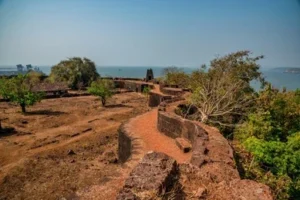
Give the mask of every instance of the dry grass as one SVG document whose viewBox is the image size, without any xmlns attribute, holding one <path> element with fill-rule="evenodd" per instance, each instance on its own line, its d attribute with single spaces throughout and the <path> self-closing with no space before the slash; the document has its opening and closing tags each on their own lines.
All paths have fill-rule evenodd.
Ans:
<svg viewBox="0 0 300 200">
<path fill-rule="evenodd" d="M 29 132 L 32 134 L 22 135 L 15 134 L 4 136 L 0 138 L 0 147 L 7 151 L 0 151 L 0 199 L 75 199 L 84 195 L 89 199 L 99 199 L 95 193 L 91 188 L 100 187 L 106 187 L 106 190 L 110 190 L 110 194 L 105 194 L 102 199 L 114 199 L 113 195 L 118 192 L 118 188 L 122 187 L 122 181 L 130 169 L 126 169 L 122 165 L 114 163 L 117 149 L 117 131 L 121 123 L 136 115 L 147 111 L 146 100 L 143 96 L 135 93 L 129 93 L 115 95 L 109 102 L 110 105 L 116 104 L 120 105 L 122 101 L 127 101 L 126 106 L 121 106 L 104 108 L 100 107 L 100 103 L 96 97 L 88 97 L 53 99 L 45 100 L 28 110 L 31 111 L 48 110 L 52 112 L 23 115 L 18 112 L 18 107 L 13 106 L 6 103 L 0 103 L 0 117 L 6 116 L 7 118 L 2 125 L 5 127 L 14 127 L 19 132 Z M 73 150 L 76 154 L 70 155 L 68 154 L 69 150 Z M 85 132 L 88 128 L 93 128 L 89 131 Z M 27 123 L 22 123 L 23 119 Z M 58 111 L 62 113 L 55 113 Z"/>
</svg>

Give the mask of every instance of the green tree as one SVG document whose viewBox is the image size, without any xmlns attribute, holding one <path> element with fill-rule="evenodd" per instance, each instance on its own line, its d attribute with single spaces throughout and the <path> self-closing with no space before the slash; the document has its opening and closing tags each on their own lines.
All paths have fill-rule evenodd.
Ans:
<svg viewBox="0 0 300 200">
<path fill-rule="evenodd" d="M 39 92 L 33 92 L 32 89 L 33 85 L 28 75 L 18 75 L 18 76 L 11 78 L 7 83 L 7 85 L 9 89 L 8 95 L 8 99 L 12 102 L 14 102 L 20 105 L 22 112 L 25 113 L 26 111 L 26 106 L 30 106 L 33 105 L 41 100 L 43 96 L 43 93 Z"/>
<path fill-rule="evenodd" d="M 9 79 L 2 77 L 4 78 L 0 78 L 0 97 L 1 95 L 3 99 L 8 100 L 9 98 L 9 94 L 10 90 L 9 85 Z"/>
<path fill-rule="evenodd" d="M 91 87 L 88 88 L 88 92 L 93 95 L 98 96 L 100 97 L 103 107 L 104 105 L 105 107 L 107 99 L 113 95 L 114 84 L 113 81 L 106 79 L 99 79 L 91 83 Z"/>
<path fill-rule="evenodd" d="M 269 185 L 272 189 L 277 199 L 300 199 L 300 95 L 299 90 L 293 91 L 285 91 L 281 92 L 268 85 L 264 90 L 260 92 L 255 104 L 255 108 L 244 123 L 235 130 L 234 134 L 234 138 L 240 142 L 245 150 L 250 153 L 250 161 L 245 157 L 243 163 L 246 174 L 246 178 L 251 178 Z"/>
<path fill-rule="evenodd" d="M 251 57 L 249 51 L 241 51 L 229 54 L 223 57 L 218 57 L 211 61 L 209 69 L 207 71 L 205 64 L 198 70 L 193 72 L 191 76 L 191 88 L 193 92 L 191 98 L 191 103 L 197 107 L 200 114 L 200 118 L 202 122 L 208 122 L 221 125 L 233 125 L 241 116 L 245 115 L 250 108 L 255 98 L 255 93 L 249 84 L 253 80 L 257 80 L 264 84 L 264 80 L 260 71 L 257 62 L 260 59 L 264 56 Z"/>
<path fill-rule="evenodd" d="M 164 82 L 169 85 L 176 85 L 180 87 L 181 88 L 188 88 L 189 86 L 190 79 L 189 75 L 184 72 L 182 68 L 177 68 L 179 67 L 171 66 L 173 67 L 168 67 L 163 69 Z"/>
<path fill-rule="evenodd" d="M 52 67 L 51 72 L 49 78 L 51 81 L 58 82 L 66 82 L 70 88 L 74 89 L 78 89 L 78 87 L 81 83 L 84 86 L 88 86 L 99 77 L 99 74 L 97 73 L 95 63 L 88 59 L 86 58 L 74 57 L 72 58 L 67 59 L 69 60 L 64 60 Z"/>
<path fill-rule="evenodd" d="M 41 83 L 43 78 L 44 75 L 45 77 L 45 74 L 39 71 L 29 70 L 31 71 L 27 72 L 27 76 L 30 82 L 30 84 L 34 85 L 37 84 Z"/>
</svg>

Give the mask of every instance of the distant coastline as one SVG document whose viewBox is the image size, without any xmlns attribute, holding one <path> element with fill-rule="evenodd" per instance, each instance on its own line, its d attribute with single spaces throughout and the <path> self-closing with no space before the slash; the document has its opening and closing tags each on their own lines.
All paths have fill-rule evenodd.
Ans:
<svg viewBox="0 0 300 200">
<path fill-rule="evenodd" d="M 278 70 L 283 72 L 284 73 L 299 74 L 300 74 L 300 67 L 282 67 L 280 68 L 274 68 L 274 70 Z"/>
</svg>

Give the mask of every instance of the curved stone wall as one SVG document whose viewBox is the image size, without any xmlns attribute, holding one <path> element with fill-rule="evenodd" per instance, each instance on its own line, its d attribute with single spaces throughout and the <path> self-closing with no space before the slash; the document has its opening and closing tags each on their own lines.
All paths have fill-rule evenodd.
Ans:
<svg viewBox="0 0 300 200">
<path fill-rule="evenodd" d="M 175 182 L 174 183 L 185 186 L 176 196 L 191 194 L 195 193 L 195 189 L 204 192 L 200 194 L 195 194 L 197 199 L 205 199 L 209 200 L 222 199 L 228 200 L 235 199 L 245 199 L 254 200 L 258 199 L 265 200 L 272 200 L 271 192 L 268 186 L 251 180 L 241 180 L 233 156 L 233 151 L 228 142 L 216 128 L 208 126 L 202 123 L 185 119 L 175 114 L 174 111 L 179 102 L 172 103 L 180 98 L 173 98 L 165 101 L 161 103 L 158 110 L 157 123 L 157 129 L 163 134 L 172 138 L 184 138 L 190 141 L 192 145 L 192 155 L 190 163 L 177 165 L 174 161 L 176 167 L 176 171 L 169 170 L 163 177 L 155 175 L 164 173 L 165 167 L 165 163 L 162 168 L 160 163 L 164 163 L 170 159 L 168 156 L 155 153 L 146 154 L 145 158 L 138 163 L 126 180 L 123 189 L 121 190 L 117 199 L 140 199 L 139 194 L 154 194 L 150 199 L 160 192 L 161 185 L 165 185 L 166 177 L 180 177 L 171 181 Z M 121 162 L 125 162 L 129 159 L 140 160 L 144 154 L 141 149 L 143 149 L 143 142 L 129 132 L 131 121 L 139 117 L 131 119 L 128 123 L 122 125 L 119 131 L 119 157 Z M 154 159 L 148 162 L 145 161 L 149 156 Z M 192 182 L 186 182 L 187 175 Z M 166 192 L 172 189 L 170 187 Z"/>
<path fill-rule="evenodd" d="M 170 137 L 174 138 L 181 137 L 187 139 L 191 142 L 192 146 L 192 154 L 191 163 L 199 167 L 200 167 L 204 164 L 214 162 L 222 162 L 231 166 L 237 174 L 237 170 L 235 168 L 232 149 L 225 138 L 221 135 L 217 129 L 210 127 L 199 122 L 188 120 L 181 117 L 170 111 L 169 112 L 163 111 L 159 111 L 158 116 L 157 129 L 162 133 Z"/>
<path fill-rule="evenodd" d="M 125 123 L 123 123 L 120 127 L 118 131 L 118 157 L 121 163 L 123 163 L 129 160 L 129 158 L 133 160 L 138 160 L 142 158 L 143 154 L 142 148 L 141 148 L 143 145 L 142 141 L 129 131 L 130 129 L 130 122 L 140 116 L 131 119 Z"/>
</svg>

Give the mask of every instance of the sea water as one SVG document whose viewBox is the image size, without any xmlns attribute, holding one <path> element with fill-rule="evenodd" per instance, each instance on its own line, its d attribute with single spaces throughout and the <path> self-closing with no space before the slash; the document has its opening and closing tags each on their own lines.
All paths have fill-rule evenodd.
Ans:
<svg viewBox="0 0 300 200">
<path fill-rule="evenodd" d="M 154 77 L 162 76 L 164 67 L 142 66 L 133 66 L 135 67 L 129 66 L 97 66 L 96 68 L 98 73 L 103 77 L 112 77 L 135 78 L 145 78 L 147 69 L 153 69 Z M 300 74 L 284 73 L 284 70 L 272 69 L 267 70 L 262 70 L 262 72 L 267 81 L 271 83 L 275 87 L 281 89 L 285 87 L 289 90 L 294 90 L 300 87 Z M 51 66 L 39 66 L 40 70 L 44 72 L 47 75 L 49 75 L 51 71 Z M 182 68 L 186 73 L 190 73 L 198 68 L 186 67 Z M 253 82 L 252 84 L 255 89 L 259 90 L 260 86 L 258 82 Z"/>
</svg>

